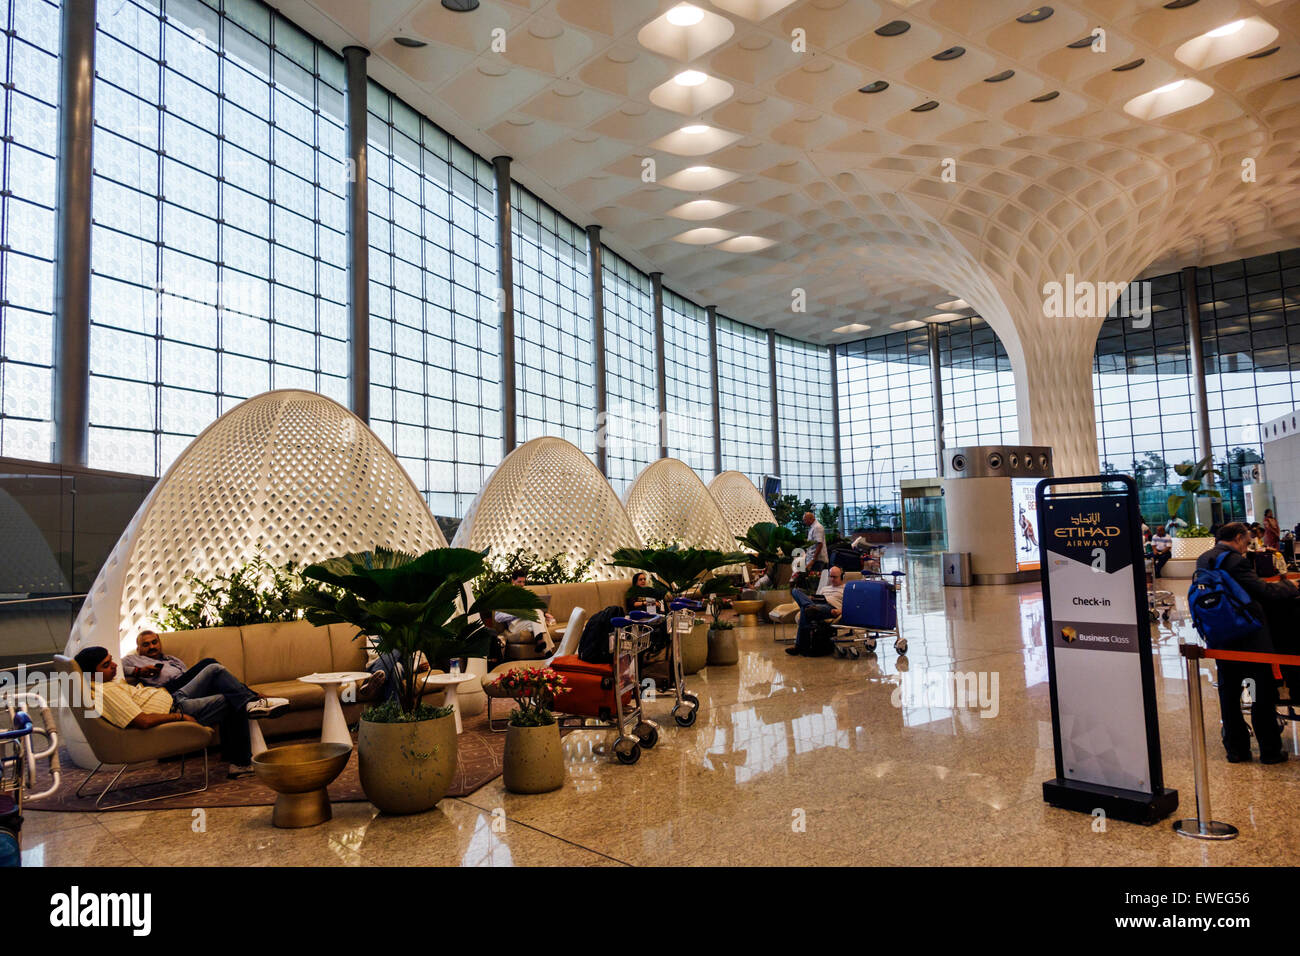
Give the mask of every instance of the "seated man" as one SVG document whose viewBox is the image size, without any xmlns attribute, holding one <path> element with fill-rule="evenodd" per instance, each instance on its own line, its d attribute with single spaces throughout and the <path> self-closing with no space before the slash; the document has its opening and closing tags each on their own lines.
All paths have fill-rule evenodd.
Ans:
<svg viewBox="0 0 1300 956">
<path fill-rule="evenodd" d="M 1154 577 L 1160 577 L 1161 571 L 1165 564 L 1171 559 L 1173 539 L 1167 532 L 1166 527 L 1162 525 L 1157 527 L 1154 535 L 1151 539 L 1151 544 L 1154 569 Z"/>
<path fill-rule="evenodd" d="M 104 719 L 115 726 L 126 729 L 147 729 L 165 723 L 187 720 L 211 727 L 220 725 L 223 758 L 230 764 L 229 777 L 234 778 L 252 774 L 249 720 L 279 716 L 288 711 L 289 701 L 283 698 L 266 698 L 241 683 L 223 666 L 217 663 L 208 664 L 194 677 L 174 691 L 116 680 L 118 667 L 105 647 L 92 646 L 79 651 L 74 658 L 84 674 L 91 678 L 96 708 Z"/>
<path fill-rule="evenodd" d="M 123 677 L 128 683 L 141 684 L 150 687 L 161 687 L 170 693 L 193 680 L 207 665 L 218 663 L 214 658 L 204 658 L 187 670 L 183 659 L 163 653 L 161 638 L 157 631 L 143 630 L 137 636 L 137 653 L 124 656 L 121 662 Z"/>
<path fill-rule="evenodd" d="M 500 611 L 494 612 L 494 622 L 500 632 L 506 636 L 510 643 L 527 643 L 526 638 L 529 633 L 535 637 L 535 649 L 537 653 L 549 653 L 553 646 L 548 629 L 556 624 L 556 620 L 547 610 L 543 610 L 537 619 L 522 618 Z M 520 587 L 527 586 L 527 577 L 525 571 L 518 571 L 511 577 L 511 583 Z M 509 636 L 514 636 L 517 640 L 509 641 Z"/>
<path fill-rule="evenodd" d="M 367 659 L 366 669 L 371 675 L 358 688 L 358 695 L 361 700 L 374 701 L 382 696 L 387 700 L 397 701 L 400 696 L 400 686 L 404 676 L 404 666 L 396 650 L 381 654 L 376 647 L 375 638 L 368 636 L 365 638 Z M 416 656 L 416 674 L 422 673 L 430 669 L 429 662 L 422 653 Z"/>
<path fill-rule="evenodd" d="M 820 602 L 812 600 L 802 589 L 792 588 L 792 596 L 801 608 L 795 644 L 786 649 L 786 653 L 794 656 L 803 655 L 814 656 L 813 632 L 819 622 L 837 620 L 841 614 L 844 592 L 842 568 L 833 565 L 828 572 L 828 582 L 817 594 L 825 600 Z"/>
</svg>

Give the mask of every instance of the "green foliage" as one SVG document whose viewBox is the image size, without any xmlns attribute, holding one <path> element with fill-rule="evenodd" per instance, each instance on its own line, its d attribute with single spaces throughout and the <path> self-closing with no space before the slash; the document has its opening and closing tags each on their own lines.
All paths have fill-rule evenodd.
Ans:
<svg viewBox="0 0 1300 956">
<path fill-rule="evenodd" d="M 827 546 L 840 539 L 838 531 L 841 509 L 837 506 L 827 503 L 818 506 L 810 499 L 800 500 L 796 495 L 780 495 L 772 504 L 771 508 L 777 524 L 802 535 L 804 527 L 802 523 L 803 515 L 808 512 L 813 512 L 827 531 Z M 876 509 L 877 516 L 875 520 L 879 520 L 879 509 Z"/>
<path fill-rule="evenodd" d="M 714 620 L 711 625 L 711 630 L 719 630 L 723 631 L 733 629 L 736 627 L 736 622 L 729 620 Z"/>
<path fill-rule="evenodd" d="M 1173 466 L 1175 473 L 1184 479 L 1181 483 L 1181 494 L 1171 494 L 1167 501 L 1167 508 L 1170 519 L 1177 518 L 1185 503 L 1189 501 L 1193 502 L 1193 513 L 1190 517 L 1195 521 L 1194 502 L 1197 497 L 1206 497 L 1221 498 L 1220 492 L 1214 489 L 1204 487 L 1204 481 L 1218 472 L 1213 466 L 1212 457 L 1207 455 L 1197 463 L 1186 462 Z"/>
<path fill-rule="evenodd" d="M 683 548 L 676 544 L 665 548 L 621 548 L 613 554 L 609 566 L 644 571 L 672 597 L 679 596 L 703 580 L 706 575 L 719 568 L 745 563 L 749 557 L 743 552 L 723 552 L 713 549 Z"/>
<path fill-rule="evenodd" d="M 558 553 L 544 560 L 528 549 L 520 547 L 504 555 L 490 557 L 487 562 L 488 570 L 473 583 L 476 592 L 504 583 L 508 583 L 520 572 L 526 573 L 529 585 L 544 585 L 582 582 L 591 580 L 592 559 L 571 562 L 567 556 Z"/>
<path fill-rule="evenodd" d="M 381 547 L 370 551 L 349 554 L 312 565 L 303 570 L 302 576 L 327 588 L 303 588 L 294 595 L 294 602 L 304 609 L 306 618 L 315 626 L 346 622 L 359 628 L 358 640 L 369 634 L 379 654 L 394 653 L 402 666 L 398 692 L 402 713 L 414 713 L 419 702 L 418 658 L 422 655 L 434 666 L 451 657 L 484 657 L 493 633 L 489 625 L 497 611 L 524 616 L 544 606 L 542 600 L 530 590 L 502 583 L 480 591 L 466 608 L 468 585 L 486 572 L 485 553 L 455 548 L 435 548 L 417 557 Z"/>
<path fill-rule="evenodd" d="M 454 712 L 451 706 L 433 706 L 421 703 L 409 712 L 403 710 L 399 701 L 388 698 L 383 702 L 368 708 L 362 714 L 362 719 L 375 723 L 395 723 L 416 722 L 449 716 Z"/>
<path fill-rule="evenodd" d="M 781 525 L 768 522 L 759 522 L 751 526 L 744 536 L 735 536 L 736 541 L 748 550 L 753 551 L 755 560 L 763 565 L 772 564 L 789 564 L 792 560 L 792 552 L 797 548 L 805 548 L 808 542 L 802 533 Z"/>
<path fill-rule="evenodd" d="M 1210 530 L 1201 525 L 1193 525 L 1180 528 L 1174 533 L 1174 537 L 1181 538 L 1205 538 L 1212 537 Z"/>
<path fill-rule="evenodd" d="M 292 595 L 303 587 L 300 569 L 294 562 L 274 566 L 260 554 L 228 575 L 202 579 L 194 575 L 187 578 L 194 594 L 188 601 L 165 605 L 155 619 L 159 627 L 172 631 L 216 627 L 235 627 L 296 620 L 303 616 Z"/>
</svg>

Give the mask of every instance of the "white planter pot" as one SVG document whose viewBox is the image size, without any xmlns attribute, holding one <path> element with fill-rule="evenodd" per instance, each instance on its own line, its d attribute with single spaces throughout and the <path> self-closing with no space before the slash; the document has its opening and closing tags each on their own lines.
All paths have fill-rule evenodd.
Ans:
<svg viewBox="0 0 1300 956">
<path fill-rule="evenodd" d="M 1172 542 L 1172 560 L 1196 559 L 1214 546 L 1214 537 L 1192 538 L 1185 538 L 1173 537 Z"/>
</svg>

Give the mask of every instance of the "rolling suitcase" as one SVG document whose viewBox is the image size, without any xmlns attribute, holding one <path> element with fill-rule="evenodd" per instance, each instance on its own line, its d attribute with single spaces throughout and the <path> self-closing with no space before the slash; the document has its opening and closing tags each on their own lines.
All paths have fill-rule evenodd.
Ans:
<svg viewBox="0 0 1300 956">
<path fill-rule="evenodd" d="M 575 655 L 567 655 L 553 659 L 550 666 L 565 677 L 566 682 L 562 690 L 555 696 L 554 709 L 557 713 L 608 720 L 612 720 L 617 712 L 613 663 L 593 663 L 584 661 Z"/>
<path fill-rule="evenodd" d="M 897 631 L 897 607 L 896 594 L 891 585 L 881 581 L 863 580 L 850 582 L 845 586 L 841 621 L 863 622 L 862 626 L 883 631 Z"/>
</svg>

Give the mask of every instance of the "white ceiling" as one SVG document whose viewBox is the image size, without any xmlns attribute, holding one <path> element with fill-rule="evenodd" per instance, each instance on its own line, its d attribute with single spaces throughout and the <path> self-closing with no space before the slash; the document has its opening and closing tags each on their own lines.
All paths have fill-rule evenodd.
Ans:
<svg viewBox="0 0 1300 956">
<path fill-rule="evenodd" d="M 1034 6 L 1020 0 L 692 0 L 707 16 L 698 28 L 670 28 L 661 18 L 678 0 L 486 0 L 472 13 L 452 13 L 433 0 L 278 0 L 282 13 L 337 49 L 352 42 L 371 48 L 370 74 L 486 157 L 511 155 L 517 179 L 582 225 L 600 223 L 609 246 L 647 271 L 663 271 L 667 287 L 743 321 L 821 343 L 862 337 L 831 331 L 849 323 L 869 324 L 873 335 L 941 311 L 937 306 L 960 296 L 989 319 L 1013 352 L 1042 353 L 1007 340 L 1054 335 L 1041 313 L 1042 284 L 1066 273 L 1111 283 L 1300 245 L 1300 79 L 1284 79 L 1300 71 L 1300 0 L 1204 0 L 1170 11 L 1163 0 L 1055 0 L 1053 16 L 1033 24 L 1015 20 Z M 1137 119 L 1122 108 L 1133 98 L 1184 77 L 1207 85 L 1212 94 L 1199 105 L 1155 119 Z M 1273 55 L 1252 60 L 1245 52 L 1211 66 L 1223 44 L 1184 43 L 1237 19 L 1251 20 L 1242 37 L 1279 31 Z M 705 222 L 668 213 L 697 198 L 721 201 L 735 208 Z M 726 171 L 730 181 L 706 188 L 674 174 L 700 164 Z M 774 240 L 768 248 L 742 253 L 723 245 L 733 234 Z M 669 81 L 687 67 L 711 77 L 687 92 Z M 1107 51 L 1067 48 L 1099 27 L 1105 31 Z M 899 36 L 878 36 L 875 29 L 900 18 L 911 28 Z M 697 150 L 681 126 L 713 126 Z M 692 236 L 715 244 L 686 243 L 674 238 L 697 227 L 724 230 Z M 865 95 L 858 88 L 877 79 L 889 82 L 884 92 Z M 642 182 L 644 159 L 655 159 L 656 182 Z M 792 311 L 794 289 L 806 290 L 806 312 Z M 939 62 L 932 56 L 957 44 L 967 52 Z M 428 41 L 422 49 L 400 47 L 397 35 Z M 1242 160 L 1255 162 L 1255 182 L 1243 182 Z M 984 82 L 1005 69 L 1016 73 L 1006 82 Z M 806 53 L 792 49 L 797 30 L 806 38 Z M 1139 58 L 1146 63 L 1123 73 L 1113 68 Z M 932 99 L 940 106 L 924 113 L 912 109 Z M 1088 338 L 1088 329 L 1071 328 L 1069 339 Z M 1051 102 L 1029 101 L 1058 90 Z"/>
</svg>

